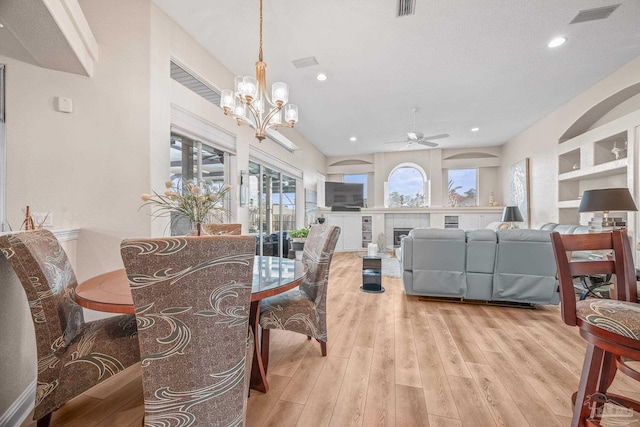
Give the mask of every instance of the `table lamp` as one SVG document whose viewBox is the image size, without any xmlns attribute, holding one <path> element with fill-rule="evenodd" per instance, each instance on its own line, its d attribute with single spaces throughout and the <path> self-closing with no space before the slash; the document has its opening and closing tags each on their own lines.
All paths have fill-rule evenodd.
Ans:
<svg viewBox="0 0 640 427">
<path fill-rule="evenodd" d="M 609 218 L 609 211 L 637 211 L 637 208 L 631 195 L 628 188 L 609 188 L 607 189 L 597 189 L 584 191 L 579 208 L 579 212 L 591 212 L 602 211 L 603 215 L 602 226 L 615 226 L 615 221 Z"/>
<path fill-rule="evenodd" d="M 523 218 L 517 206 L 506 206 L 503 211 L 502 218 L 502 222 L 510 222 L 510 229 L 515 229 L 516 227 L 514 223 L 517 222 L 524 222 Z"/>
</svg>

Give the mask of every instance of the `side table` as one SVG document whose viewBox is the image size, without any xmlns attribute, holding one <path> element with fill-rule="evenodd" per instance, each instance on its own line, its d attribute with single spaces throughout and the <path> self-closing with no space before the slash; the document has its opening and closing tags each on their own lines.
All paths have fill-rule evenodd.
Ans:
<svg viewBox="0 0 640 427">
<path fill-rule="evenodd" d="M 365 253 L 356 253 L 355 255 L 363 259 L 362 274 L 362 285 L 359 289 L 364 292 L 377 293 L 381 293 L 386 290 L 381 286 L 382 280 L 382 258 L 390 258 L 389 253 L 378 253 L 377 255 L 371 256 Z"/>
</svg>

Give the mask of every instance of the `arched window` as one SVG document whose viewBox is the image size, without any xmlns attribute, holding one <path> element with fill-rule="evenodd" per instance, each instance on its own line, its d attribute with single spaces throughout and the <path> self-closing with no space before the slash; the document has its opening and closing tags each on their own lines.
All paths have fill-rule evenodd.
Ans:
<svg viewBox="0 0 640 427">
<path fill-rule="evenodd" d="M 429 204 L 429 192 L 428 183 L 424 170 L 417 165 L 409 163 L 397 165 L 390 174 L 388 181 L 388 207 L 414 207 L 425 206 Z"/>
</svg>

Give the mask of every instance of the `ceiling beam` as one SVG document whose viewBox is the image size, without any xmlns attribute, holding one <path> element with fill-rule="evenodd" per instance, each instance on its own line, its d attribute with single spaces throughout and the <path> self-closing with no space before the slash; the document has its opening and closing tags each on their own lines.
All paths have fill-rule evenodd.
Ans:
<svg viewBox="0 0 640 427">
<path fill-rule="evenodd" d="M 0 5 L 0 16 L 4 25 L 29 53 L 41 67 L 88 76 L 92 76 L 95 62 L 98 58 L 98 45 L 94 37 L 77 0 L 1 0 Z"/>
</svg>

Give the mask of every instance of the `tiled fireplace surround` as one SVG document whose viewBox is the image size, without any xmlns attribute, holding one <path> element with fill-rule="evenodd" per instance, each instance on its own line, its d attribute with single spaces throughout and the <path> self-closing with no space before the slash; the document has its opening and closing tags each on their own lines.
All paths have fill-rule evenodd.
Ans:
<svg viewBox="0 0 640 427">
<path fill-rule="evenodd" d="M 384 230 L 387 248 L 399 245 L 399 242 L 394 242 L 394 229 L 399 234 L 407 234 L 408 230 L 415 228 L 426 228 L 430 226 L 430 215 L 427 213 L 389 213 L 384 215 L 385 219 L 385 226 Z"/>
</svg>

